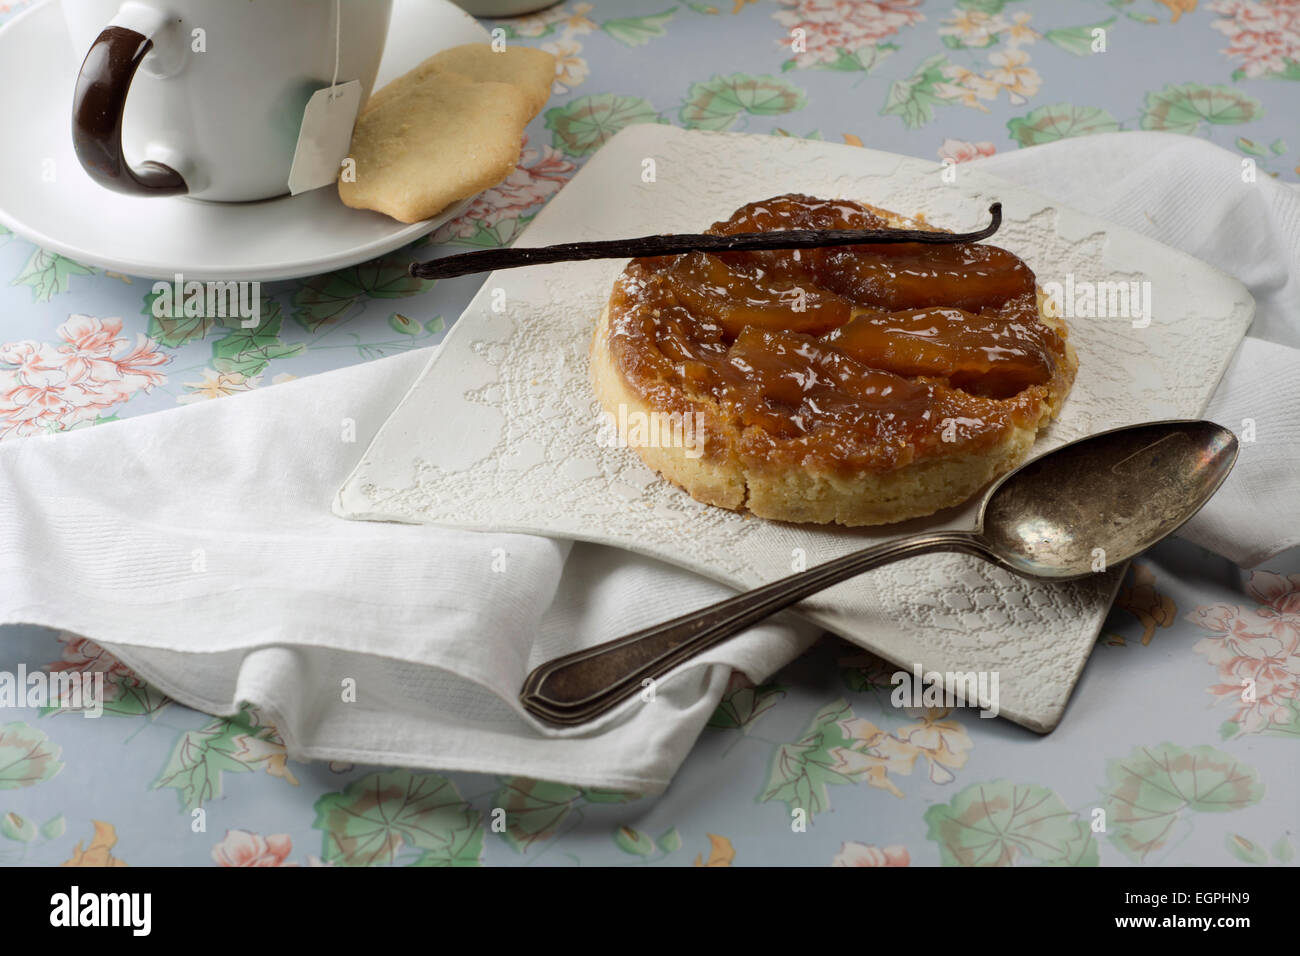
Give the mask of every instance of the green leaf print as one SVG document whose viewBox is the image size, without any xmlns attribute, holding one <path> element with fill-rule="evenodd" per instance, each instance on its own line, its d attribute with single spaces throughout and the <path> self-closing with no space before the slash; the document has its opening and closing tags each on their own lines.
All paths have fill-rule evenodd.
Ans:
<svg viewBox="0 0 1300 956">
<path fill-rule="evenodd" d="M 1066 807 L 1054 790 L 1037 784 L 1017 784 L 1004 780 L 972 785 L 959 792 L 950 803 L 931 806 L 923 817 L 928 826 L 927 838 L 939 844 L 942 865 L 974 867 L 1009 866 L 1024 863 L 1052 866 L 1097 866 L 1099 854 L 1088 823 Z"/>
<path fill-rule="evenodd" d="M 830 61 L 816 63 L 805 69 L 847 72 L 860 72 L 869 73 L 900 48 L 895 44 L 887 42 L 869 46 L 864 46 L 854 50 L 841 48 L 836 50 L 836 58 Z M 781 67 L 781 72 L 786 72 L 798 68 L 798 60 L 793 58 L 784 62 Z"/>
<path fill-rule="evenodd" d="M 806 106 L 806 96 L 803 90 L 787 80 L 770 75 L 758 76 L 741 73 L 718 75 L 707 81 L 693 84 L 688 91 L 686 99 L 679 111 L 679 118 L 685 127 L 712 130 L 723 130 L 731 127 L 741 113 L 763 116 L 777 115 L 797 111 Z"/>
<path fill-rule="evenodd" d="M 256 716 L 250 708 L 245 708 L 238 717 L 216 719 L 199 729 L 185 732 L 178 741 L 152 789 L 172 788 L 177 791 L 183 810 L 190 811 L 221 795 L 223 772 L 246 773 L 261 769 L 296 783 L 284 768 L 284 746 L 273 728 L 259 725 Z"/>
<path fill-rule="evenodd" d="M 656 842 L 657 845 L 664 854 L 671 854 L 682 847 L 682 840 L 679 833 L 675 827 L 670 829 L 660 836 Z"/>
<path fill-rule="evenodd" d="M 1228 86 L 1185 83 L 1178 85 L 1168 85 L 1161 91 L 1148 93 L 1140 125 L 1142 129 L 1184 133 L 1195 133 L 1203 122 L 1218 125 L 1232 125 L 1246 123 L 1263 116 L 1261 102 L 1241 91 Z"/>
<path fill-rule="evenodd" d="M 1112 17 L 1104 21 L 1089 25 L 1049 30 L 1042 35 L 1045 39 L 1064 50 L 1076 56 L 1088 56 L 1093 55 L 1092 45 L 1094 41 L 1093 31 L 1099 29 L 1104 30 L 1110 27 L 1115 21 L 1117 17 Z"/>
<path fill-rule="evenodd" d="M 164 294 L 152 290 L 144 296 L 141 313 L 150 317 L 148 336 L 165 347 L 178 348 L 190 342 L 205 338 L 215 328 L 239 328 L 244 320 L 240 315 L 216 315 L 209 311 L 205 297 L 201 315 L 184 315 L 184 295 L 180 303 L 170 306 L 175 297 L 173 293 L 168 293 L 163 307 L 156 309 L 155 305 Z M 269 298 L 263 296 L 260 306 L 262 316 L 279 312 L 279 305 Z M 218 308 L 224 309 L 228 301 L 223 298 Z"/>
<path fill-rule="evenodd" d="M 1277 840 L 1271 849 L 1272 857 L 1279 862 L 1288 863 L 1294 858 L 1294 850 L 1291 844 L 1285 835 Z"/>
<path fill-rule="evenodd" d="M 1119 130 L 1119 124 L 1110 113 L 1100 108 L 1061 103 L 1037 108 L 1024 117 L 1010 120 L 1007 125 L 1011 138 L 1019 142 L 1021 146 L 1031 146 L 1072 137 Z"/>
<path fill-rule="evenodd" d="M 104 684 L 103 715 L 113 717 L 132 717 L 145 716 L 152 717 L 172 703 L 172 699 L 159 690 L 133 676 L 120 676 L 106 675 Z M 89 708 L 83 706 L 77 708 L 65 706 L 61 703 L 40 709 L 41 716 L 69 713 L 82 713 Z M 90 424 L 99 424 L 107 419 L 102 419 Z"/>
<path fill-rule="evenodd" d="M 48 302 L 56 295 L 68 291 L 71 277 L 95 274 L 95 270 L 65 257 L 40 248 L 36 248 L 19 274 L 13 281 L 12 285 L 25 285 L 31 287 L 33 302 Z"/>
<path fill-rule="evenodd" d="M 945 35 L 941 37 L 942 44 L 949 49 L 983 49 L 992 46 L 997 43 L 997 36 L 991 33 L 983 35 L 982 42 L 973 42 L 969 43 L 957 36 L 951 35 Z"/>
<path fill-rule="evenodd" d="M 1256 771 L 1224 752 L 1208 746 L 1182 748 L 1166 742 L 1156 746 L 1135 748 L 1127 757 L 1107 762 L 1106 811 L 1110 841 L 1129 858 L 1139 862 L 1170 843 L 1176 822 L 1187 812 L 1227 812 L 1259 803 L 1264 789 Z"/>
<path fill-rule="evenodd" d="M 103 712 L 105 716 L 124 717 L 153 716 L 173 702 L 161 691 L 146 683 L 123 680 L 118 683 L 116 694 L 111 700 L 105 700 Z"/>
<path fill-rule="evenodd" d="M 419 322 L 399 313 L 394 313 L 390 315 L 388 322 L 391 328 L 400 334 L 411 336 L 419 336 L 422 330 L 422 326 Z"/>
<path fill-rule="evenodd" d="M 587 788 L 582 791 L 583 797 L 587 802 L 595 804 L 618 804 L 630 802 L 641 799 L 641 794 L 634 792 L 601 788 Z"/>
<path fill-rule="evenodd" d="M 831 784 L 852 784 L 863 774 L 856 762 L 844 758 L 856 749 L 857 742 L 847 734 L 840 722 L 854 718 L 849 706 L 844 700 L 837 700 L 817 713 L 804 736 L 798 742 L 781 745 L 774 756 L 766 788 L 758 798 L 760 802 L 776 800 L 786 803 L 790 811 L 803 810 L 809 820 L 830 807 L 827 786 Z"/>
<path fill-rule="evenodd" d="M 659 14 L 608 20 L 600 24 L 602 30 L 619 42 L 629 47 L 638 47 L 648 44 L 652 39 L 666 36 L 665 26 L 670 21 L 677 10 L 675 6 Z"/>
<path fill-rule="evenodd" d="M 867 652 L 851 652 L 846 656 L 840 657 L 836 662 L 840 670 L 840 675 L 846 687 L 855 693 L 864 693 L 879 689 L 889 690 L 894 686 L 892 679 L 897 667 Z"/>
<path fill-rule="evenodd" d="M 858 49 L 848 58 L 848 63 L 840 59 L 824 65 L 826 69 L 840 69 L 847 70 L 853 68 L 870 73 L 885 60 L 900 49 L 897 44 L 886 42 L 869 47 L 865 46 Z"/>
<path fill-rule="evenodd" d="M 1268 852 L 1261 846 L 1239 834 L 1230 833 L 1225 836 L 1225 845 L 1229 853 L 1237 859 L 1246 863 L 1258 865 L 1266 864 L 1268 860 Z"/>
<path fill-rule="evenodd" d="M 420 280 L 409 275 L 407 259 L 395 254 L 349 268 L 303 280 L 293 299 L 293 319 L 309 332 L 316 332 L 321 326 L 361 313 L 365 297 L 390 299 L 407 297 L 421 293 L 431 287 L 433 280 Z"/>
<path fill-rule="evenodd" d="M 352 782 L 341 792 L 326 794 L 316 801 L 314 828 L 323 831 L 323 860 L 342 866 L 371 866 L 392 864 L 403 849 L 417 849 L 423 851 L 411 866 L 480 866 L 483 847 L 483 831 L 480 813 L 463 800 L 453 783 L 436 774 L 394 770 L 373 773 Z"/>
<path fill-rule="evenodd" d="M 282 319 L 279 305 L 272 300 L 265 300 L 261 323 L 255 328 L 235 328 L 213 344 L 213 367 L 219 372 L 228 374 L 239 373 L 247 379 L 261 374 L 272 361 L 300 354 L 306 347 L 301 343 L 287 344 L 280 341 Z"/>
<path fill-rule="evenodd" d="M 760 718 L 786 695 L 786 689 L 780 685 L 770 684 L 756 687 L 742 687 L 725 694 L 706 726 L 715 729 L 739 729 L 744 733 L 748 733 L 754 723 Z"/>
<path fill-rule="evenodd" d="M 50 779 L 61 770 L 64 765 L 59 759 L 61 749 L 52 744 L 44 733 L 21 721 L 0 725 L 0 789 L 18 789 L 36 785 Z"/>
<path fill-rule="evenodd" d="M 559 24 L 555 22 L 543 24 L 535 24 L 525 32 L 521 32 L 513 25 L 504 19 L 494 24 L 494 29 L 501 29 L 508 40 L 528 38 L 529 40 L 542 39 L 555 34 L 559 28 Z"/>
<path fill-rule="evenodd" d="M 502 836 L 515 850 L 522 853 L 535 843 L 553 838 L 583 794 L 579 788 L 561 784 L 524 778 L 503 778 L 494 800 L 494 806 L 504 808 L 506 830 Z"/>
<path fill-rule="evenodd" d="M 563 106 L 548 110 L 545 114 L 545 127 L 552 131 L 552 146 L 571 156 L 578 157 L 589 155 L 620 130 L 630 125 L 666 122 L 648 101 L 638 97 L 607 93 L 581 97 Z"/>
<path fill-rule="evenodd" d="M 1266 148 L 1245 137 L 1236 137 L 1236 146 L 1243 152 L 1255 157 L 1263 158 L 1267 158 L 1269 154 Z"/>
<path fill-rule="evenodd" d="M 0 817 L 0 834 L 10 840 L 23 843 L 32 842 L 36 837 L 38 832 L 35 823 L 11 810 Z"/>
<path fill-rule="evenodd" d="M 640 857 L 647 857 L 654 852 L 655 844 L 649 837 L 635 829 L 627 826 L 620 826 L 615 829 L 613 836 L 615 843 L 623 852 Z"/>
<path fill-rule="evenodd" d="M 817 141 L 825 141 L 825 137 L 820 130 L 814 130 L 805 135 L 801 136 L 779 127 L 773 129 L 771 134 L 775 136 L 781 136 L 789 138 L 799 138 Z"/>
<path fill-rule="evenodd" d="M 166 314 L 159 316 L 153 313 L 153 304 L 159 296 L 155 293 L 151 293 L 145 297 L 145 304 L 142 312 L 150 316 L 148 336 L 164 347 L 177 348 L 193 341 L 205 338 L 209 331 L 216 326 L 218 320 L 202 316 L 173 316 Z"/>
<path fill-rule="evenodd" d="M 957 0 L 956 6 L 959 8 L 979 11 L 990 14 L 994 14 L 998 13 L 1010 2 L 1017 2 L 1017 0 Z"/>
<path fill-rule="evenodd" d="M 414 867 L 467 867 L 482 866 L 484 836 L 482 828 L 477 826 L 471 831 L 467 831 L 452 835 L 445 844 L 437 848 L 425 851 L 410 865 Z"/>
<path fill-rule="evenodd" d="M 553 838 L 569 815 L 584 803 L 599 804 L 619 804 L 639 799 L 640 794 L 596 788 L 584 789 L 562 784 L 519 777 L 506 777 L 501 780 L 492 804 L 505 810 L 505 830 L 502 836 L 509 845 L 518 852 L 523 853 L 536 843 Z"/>
<path fill-rule="evenodd" d="M 54 840 L 63 835 L 66 831 L 66 821 L 63 814 L 58 814 L 47 821 L 41 827 L 41 834 L 47 840 Z"/>
<path fill-rule="evenodd" d="M 925 60 L 909 78 L 895 81 L 891 86 L 884 106 L 881 110 L 881 115 L 895 115 L 900 117 L 907 128 L 918 128 L 933 119 L 933 108 L 937 105 L 946 105 L 946 101 L 934 93 L 935 85 L 946 80 L 941 69 L 948 64 L 947 55 L 940 53 Z"/>
</svg>

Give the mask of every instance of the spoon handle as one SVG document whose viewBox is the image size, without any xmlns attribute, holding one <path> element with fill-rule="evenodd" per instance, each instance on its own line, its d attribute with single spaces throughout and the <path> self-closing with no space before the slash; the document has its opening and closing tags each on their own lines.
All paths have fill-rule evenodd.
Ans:
<svg viewBox="0 0 1300 956">
<path fill-rule="evenodd" d="M 899 539 L 846 555 L 679 617 L 545 663 L 527 675 L 520 697 L 521 704 L 532 714 L 551 723 L 570 725 L 586 722 L 643 689 L 645 682 L 659 679 L 681 663 L 775 613 L 819 591 L 878 566 L 907 557 L 937 551 L 959 551 L 997 560 L 977 533 L 961 531 L 941 531 Z"/>
</svg>

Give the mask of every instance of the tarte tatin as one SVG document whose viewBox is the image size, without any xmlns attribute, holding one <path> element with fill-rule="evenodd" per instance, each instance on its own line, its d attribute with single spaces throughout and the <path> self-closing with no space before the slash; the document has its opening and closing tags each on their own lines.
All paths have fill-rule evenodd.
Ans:
<svg viewBox="0 0 1300 956">
<path fill-rule="evenodd" d="M 650 423 L 631 444 L 646 463 L 702 502 L 781 521 L 873 525 L 922 516 L 962 502 L 1025 459 L 1038 433 L 1058 412 L 1074 380 L 1077 362 L 1064 325 L 1037 286 L 1033 271 L 1013 253 L 984 243 L 900 243 L 756 252 L 696 253 L 632 260 L 616 281 L 591 349 L 594 389 L 611 421 Z M 707 230 L 719 234 L 795 229 L 871 229 L 916 227 L 915 221 L 863 203 L 790 194 L 752 203 Z M 671 421 L 680 440 L 660 440 Z"/>
</svg>

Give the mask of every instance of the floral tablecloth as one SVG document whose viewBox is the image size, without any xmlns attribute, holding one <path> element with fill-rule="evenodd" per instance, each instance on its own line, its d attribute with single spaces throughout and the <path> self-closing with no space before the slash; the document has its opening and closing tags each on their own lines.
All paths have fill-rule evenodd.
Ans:
<svg viewBox="0 0 1300 956">
<path fill-rule="evenodd" d="M 251 709 L 235 719 L 213 718 L 170 701 L 86 639 L 32 627 L 0 628 L 0 675 L 40 669 L 105 672 L 110 702 L 98 721 L 53 709 L 0 706 L 0 862 L 13 864 L 420 865 L 701 865 L 1290 864 L 1295 854 L 1300 758 L 1300 552 L 1248 573 L 1181 541 L 1153 550 L 1133 567 L 1060 729 L 1044 739 L 972 712 L 893 708 L 887 666 L 829 637 L 761 688 L 735 683 L 670 790 L 657 799 L 525 779 L 288 761 L 275 730 Z M 508 244 L 610 134 L 631 123 L 656 122 L 834 140 L 955 161 L 1102 130 L 1157 129 L 1206 138 L 1254 160 L 1262 174 L 1300 181 L 1300 3 L 1295 0 L 948 0 L 595 0 L 489 24 L 513 42 L 550 49 L 561 60 L 551 105 L 529 128 L 519 170 L 428 241 L 370 264 L 265 288 L 264 323 L 253 331 L 215 320 L 153 318 L 147 282 L 81 265 L 0 232 L 0 440 L 75 428 L 257 388 L 438 341 L 478 287 L 477 277 L 426 284 L 408 277 L 405 264 L 435 242 L 466 248 Z M 0 1 L 0 22 L 26 5 Z"/>
</svg>

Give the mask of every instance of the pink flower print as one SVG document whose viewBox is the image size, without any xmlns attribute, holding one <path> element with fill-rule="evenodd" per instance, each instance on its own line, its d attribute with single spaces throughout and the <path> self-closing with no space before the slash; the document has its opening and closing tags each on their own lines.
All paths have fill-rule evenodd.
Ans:
<svg viewBox="0 0 1300 956">
<path fill-rule="evenodd" d="M 1257 2 L 1253 0 L 1215 0 L 1209 4 L 1209 9 L 1225 18 L 1213 21 L 1212 27 L 1228 37 L 1229 45 L 1222 53 L 1241 61 L 1244 76 L 1255 78 L 1286 71 L 1288 62 L 1300 61 L 1300 4 L 1293 0 L 1277 0 L 1273 2 Z"/>
<path fill-rule="evenodd" d="M 121 661 L 94 641 L 74 634 L 66 633 L 59 636 L 58 640 L 63 644 L 61 660 L 48 665 L 50 671 L 103 672 L 109 678 L 139 683 L 139 678 Z"/>
<path fill-rule="evenodd" d="M 836 61 L 842 51 L 854 52 L 895 34 L 901 29 L 924 20 L 924 15 L 918 10 L 921 0 L 786 0 L 778 0 L 780 7 L 771 17 L 787 28 L 787 35 L 778 42 L 789 51 L 793 37 L 801 36 L 804 42 L 802 51 L 796 51 L 796 64 L 803 68 Z M 803 33 L 793 34 L 796 29 Z"/>
<path fill-rule="evenodd" d="M 58 639 L 63 645 L 61 660 L 49 664 L 47 669 L 52 672 L 104 673 L 104 697 L 106 701 L 117 700 L 123 686 L 134 687 L 143 686 L 143 681 L 128 667 L 98 644 L 86 638 L 72 634 L 61 634 Z"/>
<path fill-rule="evenodd" d="M 223 840 L 213 847 L 212 858 L 219 867 L 269 867 L 294 866 L 285 862 L 292 849 L 291 837 L 286 834 L 273 835 L 265 837 L 246 830 L 228 830 Z"/>
<path fill-rule="evenodd" d="M 1247 586 L 1248 593 L 1262 604 L 1267 606 L 1278 614 L 1289 614 L 1300 615 L 1300 574 L 1285 576 L 1273 572 L 1263 571 L 1253 571 Z"/>
<path fill-rule="evenodd" d="M 982 157 L 991 156 L 996 153 L 996 148 L 993 143 L 985 141 L 975 143 L 948 138 L 944 141 L 938 152 L 939 158 L 951 160 L 955 163 L 965 162 Z"/>
<path fill-rule="evenodd" d="M 910 855 L 905 847 L 896 845 L 882 848 L 857 842 L 850 841 L 844 843 L 832 862 L 832 866 L 905 867 L 910 866 Z"/>
<path fill-rule="evenodd" d="M 1265 731 L 1273 724 L 1286 724 L 1295 719 L 1295 703 L 1300 697 L 1300 610 L 1297 599 L 1300 575 L 1285 576 L 1267 571 L 1253 572 L 1246 590 L 1261 604 L 1255 608 L 1218 604 L 1196 608 L 1187 618 L 1212 634 L 1193 646 L 1215 667 L 1219 681 L 1208 688 L 1209 693 L 1239 705 L 1232 719 L 1245 734 Z"/>
<path fill-rule="evenodd" d="M 1246 732 L 1258 732 L 1266 728 L 1270 722 L 1285 723 L 1291 718 L 1290 704 L 1300 693 L 1300 659 L 1295 650 L 1272 638 L 1260 638 L 1245 647 L 1243 653 L 1220 662 L 1217 668 L 1221 683 L 1210 686 L 1209 692 L 1222 699 L 1234 700 L 1241 705 L 1232 719 Z"/>
<path fill-rule="evenodd" d="M 0 344 L 0 439 L 64 430 L 98 418 L 109 408 L 166 381 L 166 376 L 156 368 L 169 360 L 152 340 L 141 334 L 128 350 L 128 340 L 121 335 L 122 320 L 73 315 L 56 330 L 62 344 L 26 342 Z"/>
</svg>

